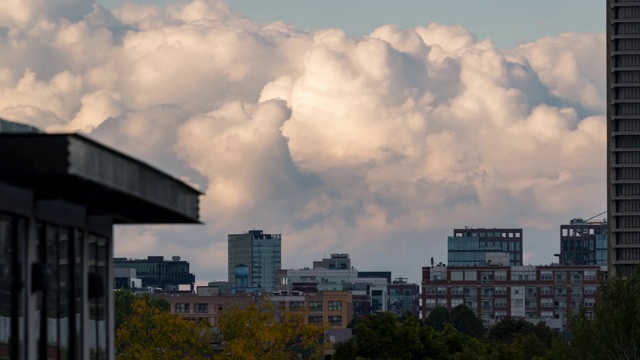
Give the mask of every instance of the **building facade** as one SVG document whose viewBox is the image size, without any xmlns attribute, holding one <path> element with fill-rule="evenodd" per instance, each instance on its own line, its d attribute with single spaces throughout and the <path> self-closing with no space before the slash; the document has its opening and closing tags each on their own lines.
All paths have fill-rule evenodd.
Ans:
<svg viewBox="0 0 640 360">
<path fill-rule="evenodd" d="M 352 319 L 352 298 L 351 293 L 342 291 L 325 291 L 317 293 L 301 294 L 277 294 L 271 295 L 265 298 L 274 305 L 274 309 L 283 309 L 293 311 L 306 311 L 307 322 L 318 324 L 330 329 L 346 329 Z M 170 304 L 170 311 L 189 320 L 206 320 L 214 327 L 218 318 L 225 309 L 245 308 L 251 304 L 256 304 L 262 299 L 249 293 L 243 293 L 220 295 L 202 295 L 183 293 L 156 293 L 151 296 L 165 298 Z M 206 294 L 203 290 L 199 293 Z"/>
<path fill-rule="evenodd" d="M 609 247 L 608 262 L 611 275 L 627 276 L 633 274 L 640 260 L 640 0 L 607 0 L 607 132 L 607 175 L 608 220 L 609 228 L 608 235 Z"/>
<path fill-rule="evenodd" d="M 150 166 L 77 134 L 45 134 L 30 132 L 0 133 L 0 254 L 0 358 L 20 359 L 51 358 L 86 359 L 114 359 L 113 250 L 113 224 L 198 223 L 198 191 Z M 3 126 L 2 129 L 16 131 L 16 126 Z"/>
<path fill-rule="evenodd" d="M 331 270 L 342 269 L 342 270 L 351 268 L 351 260 L 348 254 L 339 254 L 335 253 L 330 255 L 330 258 L 323 258 L 322 260 L 313 262 L 313 269 L 319 268 L 323 268 Z"/>
<path fill-rule="evenodd" d="M 569 225 L 561 225 L 560 232 L 560 254 L 559 259 L 560 265 L 607 265 L 608 245 L 607 239 L 608 225 L 606 222 L 587 222 L 579 218 L 571 220 Z"/>
<path fill-rule="evenodd" d="M 268 292 L 273 291 L 275 271 L 281 269 L 281 234 L 266 234 L 261 230 L 251 230 L 243 234 L 228 234 L 228 278 L 233 287 L 238 289 L 247 288 L 259 289 L 262 291 Z M 247 279 L 244 283 L 238 281 Z M 244 274 L 245 268 L 248 273 Z"/>
<path fill-rule="evenodd" d="M 516 266 L 522 265 L 523 241 L 523 234 L 522 229 L 511 229 L 466 228 L 462 229 L 454 229 L 454 235 L 448 238 L 448 266 L 475 266 L 487 264 L 488 260 L 496 253 L 502 253 L 507 254 L 509 261 L 509 265 Z"/>
<path fill-rule="evenodd" d="M 179 285 L 189 285 L 192 292 L 194 291 L 195 279 L 195 275 L 189 272 L 190 268 L 189 262 L 183 260 L 178 256 L 173 256 L 171 260 L 167 260 L 162 256 L 148 256 L 147 259 L 138 259 L 114 258 L 114 267 L 126 269 L 136 269 L 137 278 L 142 279 L 142 288 L 156 288 L 164 290 L 173 291 L 179 290 Z"/>
<path fill-rule="evenodd" d="M 450 310 L 459 305 L 465 305 L 475 312 L 487 327 L 500 320 L 508 318 L 523 318 L 534 322 L 541 320 L 556 320 L 562 329 L 566 329 L 570 318 L 583 308 L 588 316 L 592 316 L 594 306 L 600 296 L 600 280 L 603 274 L 601 266 L 557 266 L 527 266 L 423 267 L 422 272 L 422 315 L 424 320 L 434 308 L 441 306 Z"/>
<path fill-rule="evenodd" d="M 401 316 L 408 312 L 412 314 L 418 319 L 420 315 L 419 311 L 420 299 L 420 287 L 418 284 L 408 283 L 406 278 L 398 278 L 388 285 L 388 311 L 391 311 L 397 315 Z"/>
</svg>

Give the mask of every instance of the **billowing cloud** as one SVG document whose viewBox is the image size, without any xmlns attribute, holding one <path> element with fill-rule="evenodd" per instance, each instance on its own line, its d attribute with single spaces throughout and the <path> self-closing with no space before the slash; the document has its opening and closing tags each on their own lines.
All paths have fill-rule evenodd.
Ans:
<svg viewBox="0 0 640 360">
<path fill-rule="evenodd" d="M 283 23 L 258 24 L 244 18 L 222 1 L 198 0 L 165 7 L 125 4 L 110 12 L 89 0 L 15 2 L 0 6 L 0 116 L 54 131 L 80 131 L 160 167 L 206 191 L 201 203 L 205 226 L 129 227 L 117 231 L 117 256 L 180 255 L 191 261 L 199 281 L 226 278 L 226 234 L 257 228 L 283 234 L 284 267 L 310 266 L 311 261 L 333 252 L 350 252 L 355 266 L 361 269 L 388 269 L 417 282 L 420 269 L 433 256 L 438 261 L 446 260 L 446 237 L 454 227 L 524 227 L 527 261 L 548 264 L 559 247 L 558 226 L 577 216 L 591 216 L 605 210 L 604 35 L 566 33 L 503 50 L 461 27 L 430 24 L 406 31 L 387 24 L 360 38 L 350 37 L 337 28 L 303 32 Z"/>
</svg>

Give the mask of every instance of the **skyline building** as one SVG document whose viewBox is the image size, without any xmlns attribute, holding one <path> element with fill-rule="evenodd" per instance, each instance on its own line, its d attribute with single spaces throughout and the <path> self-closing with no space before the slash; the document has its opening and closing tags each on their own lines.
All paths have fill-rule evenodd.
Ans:
<svg viewBox="0 0 640 360">
<path fill-rule="evenodd" d="M 147 259 L 130 259 L 119 257 L 114 258 L 114 268 L 135 269 L 137 278 L 141 279 L 141 286 L 144 288 L 158 288 L 169 291 L 178 291 L 180 285 L 189 285 L 192 292 L 194 291 L 195 279 L 195 275 L 190 272 L 190 267 L 189 262 L 183 260 L 178 256 L 173 256 L 171 260 L 165 260 L 164 256 L 148 256 Z"/>
<path fill-rule="evenodd" d="M 500 258 L 500 254 L 509 260 L 507 265 L 515 266 L 522 265 L 523 239 L 523 233 L 522 229 L 505 228 L 494 228 L 490 229 L 486 228 L 466 228 L 462 229 L 454 229 L 454 235 L 448 238 L 448 266 L 478 266 L 488 264 L 491 259 Z"/>
<path fill-rule="evenodd" d="M 281 234 L 266 234 L 261 230 L 251 230 L 243 234 L 228 234 L 228 280 L 233 288 L 240 289 L 252 288 L 267 292 L 273 291 L 275 271 L 281 269 Z"/>
<path fill-rule="evenodd" d="M 607 7 L 607 129 L 607 205 L 609 229 L 608 234 L 609 249 L 608 256 L 609 271 L 611 275 L 628 276 L 633 274 L 637 265 L 640 261 L 640 0 L 608 0 Z"/>
<path fill-rule="evenodd" d="M 575 218 L 571 220 L 569 225 L 561 225 L 560 230 L 560 252 L 559 259 L 560 265 L 607 265 L 607 258 L 608 248 L 607 237 L 608 225 L 606 221 L 598 222 L 589 222 L 579 218 Z"/>
</svg>

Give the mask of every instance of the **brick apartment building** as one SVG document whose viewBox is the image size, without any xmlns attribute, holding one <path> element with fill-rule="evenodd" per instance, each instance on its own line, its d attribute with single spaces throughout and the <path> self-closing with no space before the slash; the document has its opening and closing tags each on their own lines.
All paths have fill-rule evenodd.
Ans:
<svg viewBox="0 0 640 360">
<path fill-rule="evenodd" d="M 452 267 L 440 266 L 422 268 L 422 319 L 426 318 L 438 305 L 450 310 L 461 304 L 469 306 L 487 327 L 502 319 L 509 318 L 523 318 L 534 322 L 542 320 L 552 327 L 561 330 L 566 329 L 571 316 L 584 307 L 588 316 L 592 315 L 594 304 L 598 301 L 600 294 L 599 280 L 604 274 L 599 266 L 568 266 L 552 265 L 548 266 L 496 266 Z"/>
</svg>

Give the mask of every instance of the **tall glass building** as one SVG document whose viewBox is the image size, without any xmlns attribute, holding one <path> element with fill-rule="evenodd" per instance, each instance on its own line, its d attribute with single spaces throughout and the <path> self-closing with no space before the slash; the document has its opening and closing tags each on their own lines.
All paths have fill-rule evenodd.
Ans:
<svg viewBox="0 0 640 360">
<path fill-rule="evenodd" d="M 570 225 L 561 225 L 560 250 L 560 265 L 607 265 L 607 259 L 608 247 L 607 238 L 608 224 L 605 222 L 585 222 L 582 218 L 571 219 Z"/>
<path fill-rule="evenodd" d="M 493 254 L 504 253 L 508 258 L 508 265 L 515 266 L 522 265 L 522 229 L 504 229 L 467 228 L 463 229 L 454 229 L 454 235 L 448 238 L 448 266 L 477 266 L 487 264 L 487 259 Z"/>
<path fill-rule="evenodd" d="M 625 276 L 633 274 L 637 265 L 640 261 L 640 0 L 607 0 L 607 7 L 607 130 L 607 167 L 608 181 L 607 185 L 609 236 L 609 251 L 608 255 L 609 273 L 613 275 Z"/>
<path fill-rule="evenodd" d="M 238 290 L 245 284 L 245 275 L 239 276 L 235 273 L 240 269 L 248 268 L 248 272 L 246 282 L 247 287 L 269 292 L 273 291 L 275 271 L 281 269 L 281 234 L 266 234 L 261 230 L 251 230 L 243 234 L 228 234 L 228 279 L 232 286 Z M 237 281 L 242 279 L 242 285 Z"/>
</svg>

